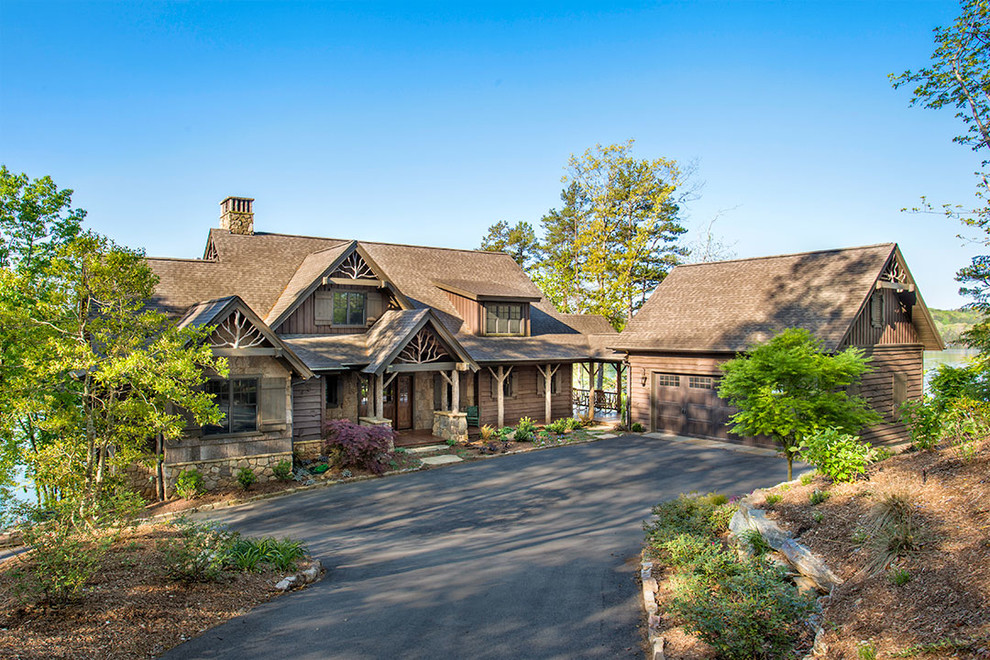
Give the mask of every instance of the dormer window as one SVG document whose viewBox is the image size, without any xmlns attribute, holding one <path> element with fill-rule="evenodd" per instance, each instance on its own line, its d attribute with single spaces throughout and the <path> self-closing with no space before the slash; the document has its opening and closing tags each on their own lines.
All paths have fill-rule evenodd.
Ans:
<svg viewBox="0 0 990 660">
<path fill-rule="evenodd" d="M 325 325 L 359 327 L 366 325 L 367 315 L 367 293 L 358 291 L 321 291 L 316 293 L 315 320 L 318 325 Z"/>
<path fill-rule="evenodd" d="M 490 335 L 523 335 L 525 331 L 523 303 L 493 303 L 489 302 L 485 306 L 486 313 L 485 334 Z"/>
</svg>

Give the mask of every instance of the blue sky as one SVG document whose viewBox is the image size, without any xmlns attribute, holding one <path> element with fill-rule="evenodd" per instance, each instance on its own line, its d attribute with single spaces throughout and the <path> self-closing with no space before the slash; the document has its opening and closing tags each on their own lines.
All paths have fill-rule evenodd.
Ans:
<svg viewBox="0 0 990 660">
<path fill-rule="evenodd" d="M 89 214 L 89 225 L 122 243 L 158 256 L 201 256 L 207 228 L 217 225 L 220 199 L 228 195 L 254 196 L 257 230 L 473 248 L 492 222 L 536 221 L 559 201 L 560 179 L 569 154 L 635 137 L 635 155 L 695 162 L 702 196 L 686 208 L 686 226 L 699 229 L 723 211 L 714 227 L 741 257 L 898 241 L 929 305 L 960 306 L 953 275 L 979 248 L 955 238 L 961 227 L 941 217 L 900 213 L 924 195 L 937 202 L 971 202 L 978 157 L 950 141 L 962 129 L 951 113 L 908 108 L 909 91 L 891 89 L 886 74 L 926 65 L 932 49 L 932 27 L 951 22 L 959 8 L 955 2 L 355 3 L 150 3 L 0 2 L 0 163 L 34 177 L 51 174 Z"/>
</svg>

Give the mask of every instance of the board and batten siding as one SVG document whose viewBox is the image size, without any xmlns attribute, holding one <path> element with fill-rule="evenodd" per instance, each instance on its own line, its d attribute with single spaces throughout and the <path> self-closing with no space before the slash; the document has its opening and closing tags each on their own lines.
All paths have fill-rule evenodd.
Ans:
<svg viewBox="0 0 990 660">
<path fill-rule="evenodd" d="M 543 378 L 536 366 L 524 365 L 515 365 L 512 371 L 515 377 L 513 396 L 504 398 L 504 423 L 508 426 L 515 426 L 521 417 L 530 417 L 538 425 L 545 423 L 545 397 L 540 382 Z M 478 389 L 476 393 L 479 409 L 479 424 L 496 427 L 498 423 L 497 398 L 492 396 L 492 375 L 485 366 L 478 373 Z M 558 392 L 551 397 L 551 415 L 553 420 L 572 417 L 573 411 L 571 386 L 572 380 L 572 364 L 561 364 L 558 370 Z"/>
<path fill-rule="evenodd" d="M 482 315 L 483 307 L 476 301 L 449 291 L 445 291 L 460 318 L 463 319 L 464 325 L 462 331 L 468 334 L 478 335 L 481 334 Z"/>
<path fill-rule="evenodd" d="M 368 330 L 387 308 L 389 295 L 386 291 L 367 286 L 339 285 L 331 284 L 321 285 L 302 302 L 299 306 L 275 331 L 279 334 L 350 334 L 364 333 Z M 367 293 L 366 320 L 365 326 L 335 326 L 328 324 L 316 324 L 316 293 L 332 293 L 336 291 L 353 291 Z"/>
<path fill-rule="evenodd" d="M 910 315 L 903 310 L 896 291 L 881 288 L 877 293 L 883 296 L 883 314 L 880 320 L 880 327 L 875 327 L 871 309 L 872 301 L 868 301 L 852 326 L 840 349 L 848 346 L 867 347 L 877 345 L 906 344 L 918 344 L 920 340 L 911 320 Z"/>
</svg>

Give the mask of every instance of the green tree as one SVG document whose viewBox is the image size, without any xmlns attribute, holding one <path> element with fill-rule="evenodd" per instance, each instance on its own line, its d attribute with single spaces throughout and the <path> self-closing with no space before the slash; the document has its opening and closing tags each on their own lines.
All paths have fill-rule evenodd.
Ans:
<svg viewBox="0 0 990 660">
<path fill-rule="evenodd" d="M 524 269 L 529 269 L 538 258 L 539 250 L 539 244 L 533 228 L 530 223 L 520 221 L 514 226 L 510 226 L 506 221 L 502 220 L 489 227 L 487 235 L 483 238 L 480 246 L 482 250 L 508 253 Z"/>
<path fill-rule="evenodd" d="M 960 0 L 960 13 L 952 24 L 934 28 L 935 49 L 928 67 L 889 76 L 895 89 L 908 84 L 912 89 L 911 104 L 931 109 L 953 108 L 967 130 L 953 138 L 954 142 L 968 146 L 974 151 L 983 154 L 990 146 L 990 4 L 985 0 Z M 983 156 L 977 173 L 976 195 L 979 201 L 973 208 L 944 203 L 940 209 L 934 209 L 924 197 L 919 211 L 943 213 L 983 232 L 982 243 L 990 246 L 990 182 L 986 169 L 989 161 Z M 957 273 L 957 279 L 964 284 L 960 292 L 973 298 L 975 307 L 990 315 L 990 256 L 980 255 Z M 988 328 L 986 321 L 969 335 L 976 346 L 987 343 Z"/>
<path fill-rule="evenodd" d="M 632 154 L 632 139 L 623 144 L 597 145 L 580 156 L 571 155 L 563 181 L 567 190 L 574 186 L 576 236 L 574 246 L 581 269 L 579 280 L 584 296 L 580 311 L 603 314 L 620 330 L 670 270 L 688 252 L 676 242 L 686 230 L 680 223 L 678 215 L 682 198 L 677 195 L 687 176 L 676 161 L 662 158 L 637 160 Z"/>
<path fill-rule="evenodd" d="M 583 230 L 583 218 L 580 208 L 582 204 L 580 187 L 572 182 L 562 192 L 560 197 L 563 204 L 560 210 L 552 209 L 541 219 L 540 224 L 543 235 L 540 252 L 541 260 L 531 274 L 535 282 L 560 311 L 567 313 L 579 313 L 585 310 L 582 284 L 586 255 L 579 247 L 579 237 Z"/>
<path fill-rule="evenodd" d="M 16 190 L 38 189 L 35 181 L 3 189 L 14 194 L 0 202 L 3 209 L 13 209 L 4 222 L 5 265 L 0 268 L 0 345 L 4 350 L 0 374 L 0 431 L 9 453 L 25 466 L 38 487 L 40 503 L 75 502 L 83 513 L 107 494 L 111 467 L 123 468 L 149 450 L 149 438 L 177 438 L 184 424 L 180 406 L 202 423 L 219 421 L 220 413 L 210 396 L 196 389 L 206 380 L 205 369 L 225 373 L 225 361 L 216 359 L 205 342 L 207 330 L 178 329 L 164 314 L 145 307 L 157 281 L 140 252 L 124 248 L 92 232 L 80 233 L 78 226 L 83 214 L 67 211 L 72 193 L 45 185 L 46 203 L 32 206 L 17 203 Z M 44 206 L 45 214 L 33 213 L 35 207 Z"/>
<path fill-rule="evenodd" d="M 823 352 L 821 342 L 805 329 L 789 328 L 769 341 L 722 365 L 723 376 L 718 395 L 740 410 L 731 417 L 733 433 L 750 436 L 765 435 L 774 439 L 786 457 L 788 465 L 788 479 L 792 479 L 792 466 L 794 455 L 803 440 L 823 429 L 832 428 L 855 435 L 864 427 L 880 422 L 880 418 L 861 396 L 851 396 L 844 388 L 857 383 L 868 367 L 868 361 L 859 349 L 849 348 L 832 356 Z"/>
</svg>

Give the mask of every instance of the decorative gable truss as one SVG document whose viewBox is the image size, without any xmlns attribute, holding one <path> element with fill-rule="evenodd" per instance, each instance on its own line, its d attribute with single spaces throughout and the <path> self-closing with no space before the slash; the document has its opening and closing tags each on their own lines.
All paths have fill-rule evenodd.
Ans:
<svg viewBox="0 0 990 660">
<path fill-rule="evenodd" d="M 218 325 L 210 338 L 210 345 L 216 349 L 244 349 L 271 345 L 262 331 L 247 318 L 240 310 L 236 310 Z"/>
<path fill-rule="evenodd" d="M 330 279 L 357 280 L 365 280 L 369 279 L 374 280 L 380 279 L 375 272 L 360 255 L 357 251 L 353 251 L 345 258 L 329 276 Z"/>
<path fill-rule="evenodd" d="M 393 362 L 398 363 L 415 365 L 455 361 L 448 350 L 442 343 L 435 333 L 428 326 L 424 326 L 406 345 L 399 353 Z"/>
</svg>

